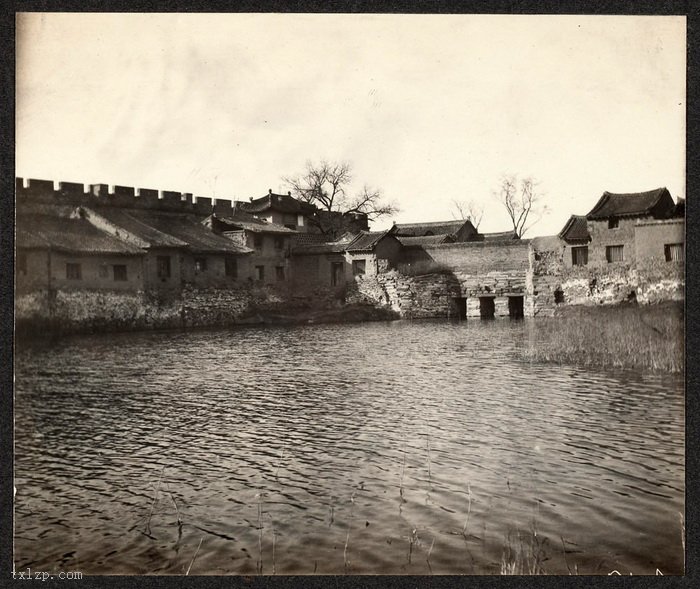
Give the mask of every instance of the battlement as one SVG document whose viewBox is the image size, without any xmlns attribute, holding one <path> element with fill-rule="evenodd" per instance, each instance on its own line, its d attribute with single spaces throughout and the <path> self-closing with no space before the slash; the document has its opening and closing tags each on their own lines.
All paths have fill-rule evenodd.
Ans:
<svg viewBox="0 0 700 589">
<path fill-rule="evenodd" d="M 60 204 L 77 204 L 89 206 L 108 206 L 190 212 L 207 215 L 215 212 L 222 215 L 231 215 L 233 211 L 233 204 L 231 200 L 198 196 L 192 194 L 174 191 L 103 184 L 85 184 L 73 182 L 55 182 L 51 180 L 16 178 L 16 201 L 19 206 L 23 202 L 40 202 Z"/>
</svg>

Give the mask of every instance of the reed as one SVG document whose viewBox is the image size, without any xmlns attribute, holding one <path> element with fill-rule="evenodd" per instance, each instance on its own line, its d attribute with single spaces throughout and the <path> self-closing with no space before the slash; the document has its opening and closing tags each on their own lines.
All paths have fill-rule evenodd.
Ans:
<svg viewBox="0 0 700 589">
<path fill-rule="evenodd" d="M 354 513 L 354 509 L 355 499 L 356 492 L 353 492 L 350 499 L 351 504 L 350 513 L 346 538 L 343 554 L 345 572 L 348 573 L 349 562 L 347 556 L 348 549 L 350 536 L 352 525 Z"/>
<path fill-rule="evenodd" d="M 164 466 L 160 472 L 158 481 L 154 491 L 154 495 L 149 512 L 146 523 L 145 527 L 144 532 L 147 536 L 151 536 L 151 530 L 150 526 L 153 513 L 155 505 L 157 501 L 161 483 L 164 469 Z"/>
<path fill-rule="evenodd" d="M 657 305 L 620 305 L 612 307 L 600 307 L 579 306 L 565 308 L 558 317 L 539 319 L 533 323 L 532 344 L 522 352 L 524 359 L 531 361 L 579 365 L 594 367 L 625 368 L 676 373 L 684 371 L 684 314 L 682 305 L 677 302 Z"/>
<path fill-rule="evenodd" d="M 185 576 L 188 576 L 197 556 L 198 553 L 201 547 L 203 539 L 203 536 L 200 540 L 197 548 L 189 565 L 185 574 Z"/>
<path fill-rule="evenodd" d="M 500 573 L 502 575 L 547 575 L 543 562 L 547 559 L 545 547 L 547 540 L 543 540 L 537 535 L 536 529 L 524 538 L 520 531 L 516 531 L 516 541 L 514 542 L 512 533 L 507 534 L 506 543 L 502 555 Z"/>
<path fill-rule="evenodd" d="M 262 547 L 263 533 L 263 493 L 262 491 L 256 494 L 256 498 L 258 499 L 257 509 L 258 515 L 258 545 L 259 559 L 257 565 L 258 574 L 262 575 L 263 571 L 263 551 Z"/>
</svg>

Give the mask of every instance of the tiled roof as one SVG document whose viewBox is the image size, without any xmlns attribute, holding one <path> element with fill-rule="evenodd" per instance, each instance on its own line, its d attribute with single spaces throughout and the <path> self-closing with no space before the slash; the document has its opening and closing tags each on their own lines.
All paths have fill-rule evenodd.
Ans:
<svg viewBox="0 0 700 589">
<path fill-rule="evenodd" d="M 293 246 L 291 253 L 295 255 L 325 254 L 336 253 L 340 254 L 346 251 L 348 244 L 340 242 L 324 242 L 326 243 L 321 243 L 301 245 L 297 245 Z"/>
<path fill-rule="evenodd" d="M 139 255 L 146 253 L 142 249 L 112 236 L 98 229 L 84 218 L 64 216 L 49 208 L 48 214 L 18 214 L 16 221 L 16 244 L 18 248 L 47 248 L 68 253 L 97 254 Z"/>
<path fill-rule="evenodd" d="M 405 246 L 420 245 L 429 245 L 455 242 L 455 240 L 452 234 L 438 234 L 440 235 L 420 236 L 411 237 L 403 236 L 397 236 L 397 238 L 401 244 Z"/>
<path fill-rule="evenodd" d="M 479 234 L 479 240 L 482 241 L 494 242 L 495 241 L 508 241 L 518 239 L 516 232 L 513 230 L 509 230 L 511 231 L 485 233 Z"/>
<path fill-rule="evenodd" d="M 172 212 L 141 209 L 121 209 L 114 207 L 103 207 L 97 214 L 105 218 L 112 224 L 125 230 L 144 242 L 146 247 L 180 247 L 196 253 L 250 253 L 250 249 L 213 232 L 201 223 L 202 217 L 197 215 L 180 212 Z"/>
<path fill-rule="evenodd" d="M 345 245 L 345 251 L 351 252 L 368 251 L 372 251 L 377 244 L 393 230 L 391 230 L 380 232 L 368 232 L 364 231 L 360 232 L 354 240 Z"/>
<path fill-rule="evenodd" d="M 631 216 L 651 214 L 657 210 L 662 213 L 667 213 L 674 205 L 673 200 L 668 190 L 664 187 L 645 192 L 617 194 L 605 192 L 593 208 L 586 216 L 590 220 L 604 219 L 613 216 Z"/>
<path fill-rule="evenodd" d="M 400 236 L 414 237 L 430 235 L 455 234 L 459 232 L 466 223 L 472 224 L 467 220 L 459 220 L 455 221 L 434 222 L 420 223 L 394 224 L 394 228 L 395 235 Z"/>
<path fill-rule="evenodd" d="M 566 241 L 590 241 L 590 236 L 588 230 L 586 217 L 581 215 L 571 215 L 564 227 L 558 235 L 562 239 Z"/>
<path fill-rule="evenodd" d="M 240 203 L 240 207 L 245 211 L 252 213 L 259 213 L 269 210 L 273 210 L 284 213 L 297 213 L 312 214 L 317 210 L 314 205 L 296 199 L 290 195 L 284 195 L 270 193 L 257 199 L 252 199 L 249 203 L 244 202 Z"/>
<path fill-rule="evenodd" d="M 296 234 L 297 232 L 282 225 L 271 223 L 257 219 L 249 215 L 223 216 L 215 214 L 214 218 L 231 228 L 246 230 L 257 233 L 292 234 Z"/>
</svg>

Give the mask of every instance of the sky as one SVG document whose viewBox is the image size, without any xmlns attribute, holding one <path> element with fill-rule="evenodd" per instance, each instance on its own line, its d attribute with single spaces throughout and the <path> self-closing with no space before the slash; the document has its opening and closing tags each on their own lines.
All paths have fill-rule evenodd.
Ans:
<svg viewBox="0 0 700 589">
<path fill-rule="evenodd" d="M 504 207 L 493 197 L 504 174 L 535 178 L 548 212 L 525 236 L 559 233 L 570 214 L 586 214 L 604 192 L 635 192 L 666 186 L 674 198 L 685 197 L 686 17 L 644 16 L 209 14 L 128 14 L 24 13 L 17 16 L 16 175 L 20 177 L 162 189 L 239 200 L 289 190 L 283 179 L 303 172 L 307 161 L 348 161 L 353 167 L 352 193 L 366 185 L 380 189 L 401 211 L 371 225 L 380 230 L 396 222 L 441 221 L 456 217 L 453 201 L 474 201 L 484 207 L 482 232 L 512 229 Z"/>
</svg>

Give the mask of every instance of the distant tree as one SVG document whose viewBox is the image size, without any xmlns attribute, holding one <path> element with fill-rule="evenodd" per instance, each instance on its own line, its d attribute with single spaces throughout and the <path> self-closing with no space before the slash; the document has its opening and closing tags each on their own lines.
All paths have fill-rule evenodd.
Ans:
<svg viewBox="0 0 700 589">
<path fill-rule="evenodd" d="M 509 174 L 502 177 L 499 189 L 493 193 L 495 199 L 499 201 L 505 207 L 510 218 L 516 235 L 520 238 L 549 211 L 547 206 L 542 203 L 543 194 L 537 191 L 537 182 L 530 176 L 519 181 L 516 175 Z"/>
<path fill-rule="evenodd" d="M 484 213 L 484 206 L 472 200 L 468 201 L 463 201 L 453 200 L 452 202 L 453 214 L 457 219 L 468 220 L 473 224 L 474 228 L 478 230 L 480 224 Z"/>
<path fill-rule="evenodd" d="M 320 215 L 315 221 L 322 232 L 328 235 L 334 235 L 339 229 L 338 219 L 349 216 L 353 213 L 361 213 L 367 216 L 368 221 L 373 221 L 385 216 L 399 211 L 397 204 L 385 202 L 381 190 L 372 188 L 367 185 L 353 195 L 350 194 L 350 185 L 352 181 L 352 166 L 346 162 L 330 162 L 323 160 L 316 164 L 307 161 L 303 175 L 283 178 L 296 198 L 315 205 L 319 210 L 332 214 Z"/>
</svg>

